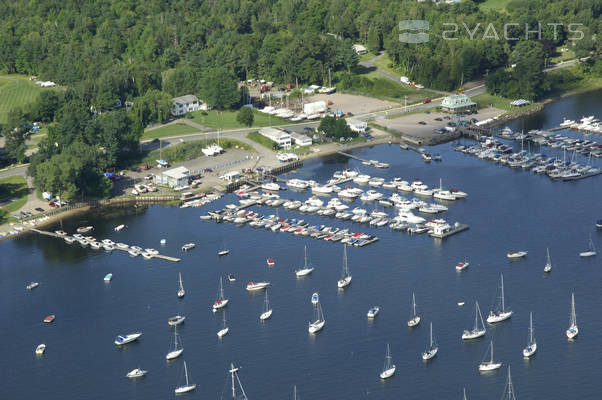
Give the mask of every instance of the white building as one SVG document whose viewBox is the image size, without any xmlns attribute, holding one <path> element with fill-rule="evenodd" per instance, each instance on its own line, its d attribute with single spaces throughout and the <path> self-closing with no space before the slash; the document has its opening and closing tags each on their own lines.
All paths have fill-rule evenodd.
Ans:
<svg viewBox="0 0 602 400">
<path fill-rule="evenodd" d="M 172 99 L 173 105 L 172 114 L 176 116 L 184 115 L 189 112 L 197 111 L 202 109 L 207 110 L 207 105 L 201 102 L 196 96 L 192 95 L 183 95 L 185 96 L 176 97 Z"/>
<path fill-rule="evenodd" d="M 277 143 L 279 147 L 285 148 L 289 148 L 292 142 L 291 135 L 285 131 L 280 129 L 268 127 L 264 127 L 258 132 L 263 136 Z"/>
<path fill-rule="evenodd" d="M 290 135 L 295 145 L 304 146 L 311 146 L 312 144 L 312 139 L 309 137 L 305 135 L 299 133 L 293 132 L 292 131 Z"/>
<path fill-rule="evenodd" d="M 155 182 L 158 184 L 162 184 L 167 185 L 175 189 L 179 189 L 188 186 L 190 171 L 185 167 L 182 166 L 161 172 L 155 176 Z"/>
<path fill-rule="evenodd" d="M 327 111 L 327 105 L 325 101 L 317 101 L 315 102 L 307 103 L 303 105 L 303 112 L 308 115 L 316 114 L 321 113 Z"/>
<path fill-rule="evenodd" d="M 367 129 L 367 122 L 351 118 L 347 118 L 346 121 L 351 130 L 355 132 L 362 133 L 366 131 Z"/>
<path fill-rule="evenodd" d="M 352 47 L 355 52 L 359 55 L 365 54 L 368 52 L 366 47 L 362 45 L 358 44 L 354 44 Z"/>
<path fill-rule="evenodd" d="M 240 172 L 234 171 L 230 171 L 221 176 L 220 178 L 228 182 L 232 182 L 241 177 L 241 176 Z"/>
</svg>

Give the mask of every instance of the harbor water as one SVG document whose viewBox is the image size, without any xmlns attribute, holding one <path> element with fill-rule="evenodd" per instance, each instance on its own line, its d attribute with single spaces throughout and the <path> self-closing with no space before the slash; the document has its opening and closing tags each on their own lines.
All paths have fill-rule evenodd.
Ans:
<svg viewBox="0 0 602 400">
<path fill-rule="evenodd" d="M 175 386 L 183 384 L 183 360 L 187 363 L 190 381 L 198 388 L 181 398 L 215 399 L 231 397 L 229 363 L 241 366 L 239 376 L 249 399 L 291 399 L 295 384 L 299 398 L 326 399 L 460 399 L 465 386 L 469 399 L 500 398 L 506 378 L 506 366 L 510 364 L 517 399 L 596 399 L 602 392 L 599 376 L 602 276 L 602 256 L 582 260 L 577 253 L 586 250 L 590 233 L 597 248 L 602 251 L 602 230 L 595 230 L 595 221 L 602 218 L 602 176 L 571 182 L 556 182 L 528 171 L 515 170 L 454 151 L 452 142 L 435 147 L 444 161 L 425 164 L 417 153 L 386 145 L 355 150 L 354 155 L 391 164 L 389 169 L 378 170 L 339 155 L 314 161 L 286 176 L 326 182 L 335 171 L 349 168 L 388 179 L 399 177 L 409 181 L 418 178 L 430 186 L 455 187 L 468 193 L 468 198 L 448 205 L 449 211 L 437 216 L 470 225 L 469 230 L 441 240 L 291 211 L 254 205 L 250 210 L 336 227 L 378 235 L 379 241 L 361 248 L 348 247 L 349 268 L 354 280 L 346 290 L 336 289 L 342 268 L 343 246 L 306 237 L 198 219 L 200 215 L 237 201 L 233 194 L 198 209 L 156 205 L 105 209 L 67 220 L 52 228 L 74 233 L 77 226 L 94 225 L 93 237 L 158 249 L 163 254 L 182 258 L 179 263 L 130 257 L 125 251 L 96 251 L 52 237 L 30 234 L 0 243 L 0 343 L 1 399 L 173 399 Z M 565 118 L 577 119 L 600 111 L 601 91 L 561 99 L 524 122 L 524 130 L 553 128 Z M 506 305 L 515 312 L 510 320 L 488 327 L 485 338 L 463 343 L 461 333 L 474 324 L 474 300 L 478 300 L 484 316 L 497 305 L 501 273 L 504 277 Z M 173 344 L 173 332 L 166 319 L 179 314 L 187 318 L 178 330 L 185 350 L 180 358 L 166 363 L 165 356 Z M 264 305 L 264 292 L 249 294 L 245 289 L 247 281 L 270 281 L 269 298 L 274 315 L 265 322 L 258 320 Z M 222 313 L 210 310 L 218 292 L 220 276 L 224 278 L 228 334 L 220 340 L 215 333 L 222 328 Z M 326 322 L 324 330 L 313 336 L 306 330 L 315 313 L 310 296 L 318 291 Z M 477 369 L 492 339 L 495 345 L 494 359 L 505 364 L 501 370 L 483 375 Z M 533 312 L 533 325 L 539 351 L 531 360 L 523 360 L 522 351 L 528 340 L 529 312 Z M 575 294 L 579 337 L 571 342 L 566 339 L 572 290 Z M 440 350 L 435 358 L 425 363 L 420 354 L 427 347 L 430 321 Z M 397 373 L 385 382 L 379 378 L 388 342 Z M 296 278 L 294 270 L 303 264 L 304 245 L 315 271 L 305 278 Z M 113 343 L 116 335 L 142 331 L 139 341 L 118 348 Z M 407 328 L 413 291 L 422 320 L 417 328 Z M 146 377 L 130 381 L 125 373 L 137 367 L 150 371 Z M 505 254 L 512 249 L 529 251 L 525 258 L 510 262 Z M 281 191 L 282 198 L 305 200 L 312 194 Z M 365 317 L 369 307 L 380 306 L 381 312 L 372 322 Z M 543 270 L 549 246 L 554 269 L 547 275 Z M 186 291 L 184 299 L 177 299 L 179 271 Z M 46 343 L 46 353 L 38 358 L 33 351 L 39 343 Z M 455 264 L 468 259 L 469 269 L 456 273 Z M 183 254 L 181 245 L 194 241 L 197 247 Z M 32 291 L 24 289 L 31 280 L 41 284 Z M 49 313 L 57 316 L 51 324 L 41 322 Z M 231 253 L 220 258 L 216 253 L 225 246 Z M 357 201 L 351 207 L 375 208 Z M 111 282 L 102 281 L 107 272 L 114 274 Z M 112 229 L 121 223 L 127 226 L 118 233 Z M 267 267 L 266 258 L 274 258 L 275 266 Z M 236 275 L 236 282 L 226 280 L 229 273 Z M 520 131 L 521 121 L 510 126 Z"/>
</svg>

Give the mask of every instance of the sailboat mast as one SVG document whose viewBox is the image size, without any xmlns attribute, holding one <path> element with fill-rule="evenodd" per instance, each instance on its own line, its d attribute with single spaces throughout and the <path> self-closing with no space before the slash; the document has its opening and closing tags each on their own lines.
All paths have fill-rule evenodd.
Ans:
<svg viewBox="0 0 602 400">
<path fill-rule="evenodd" d="M 413 317 L 417 316 L 416 315 L 416 308 L 415 299 L 415 295 L 413 292 L 412 308 Z"/>
<path fill-rule="evenodd" d="M 490 362 L 493 363 L 493 341 L 491 341 L 491 358 Z"/>
<path fill-rule="evenodd" d="M 430 348 L 434 347 L 433 346 L 433 342 L 432 327 L 432 321 L 430 324 Z"/>
<path fill-rule="evenodd" d="M 186 362 L 184 360 L 185 376 L 186 382 L 186 386 L 189 386 L 189 384 L 187 370 Z"/>
<path fill-rule="evenodd" d="M 232 382 L 232 398 L 235 400 L 236 400 L 235 385 L 234 380 L 234 376 L 235 370 L 232 362 L 231 365 L 231 370 L 230 370 Z"/>
<path fill-rule="evenodd" d="M 576 325 L 576 316 L 575 307 L 574 296 L 574 292 L 572 293 L 571 310 L 571 326 Z"/>
<path fill-rule="evenodd" d="M 503 275 L 501 275 L 501 300 L 502 312 L 505 312 L 504 305 L 505 307 L 504 300 L 504 290 Z"/>
<path fill-rule="evenodd" d="M 305 268 L 307 268 L 307 248 L 305 245 L 304 250 L 304 256 Z"/>
<path fill-rule="evenodd" d="M 475 319 L 474 330 L 475 332 L 478 328 L 478 313 L 479 315 L 478 306 L 478 302 L 475 302 Z"/>
<path fill-rule="evenodd" d="M 529 344 L 532 344 L 533 342 L 533 335 L 532 318 L 532 311 L 530 314 L 530 339 Z"/>
</svg>

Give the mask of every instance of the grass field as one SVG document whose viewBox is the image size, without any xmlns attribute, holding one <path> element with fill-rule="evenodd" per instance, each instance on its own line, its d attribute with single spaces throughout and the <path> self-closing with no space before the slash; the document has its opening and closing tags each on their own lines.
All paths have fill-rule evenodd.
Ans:
<svg viewBox="0 0 602 400">
<path fill-rule="evenodd" d="M 251 132 L 247 134 L 247 138 L 254 141 L 259 144 L 271 150 L 275 150 L 277 147 L 277 143 L 262 135 L 258 132 Z"/>
<path fill-rule="evenodd" d="M 163 137 L 179 135 L 188 134 L 192 133 L 199 132 L 199 129 L 190 126 L 183 123 L 174 123 L 176 124 L 169 125 L 145 132 L 142 137 L 142 140 L 147 139 L 159 138 Z"/>
<path fill-rule="evenodd" d="M 482 10 L 488 10 L 503 11 L 511 0 L 486 0 L 486 1 L 479 5 Z"/>
<path fill-rule="evenodd" d="M 4 206 L 0 207 L 0 225 L 13 219 L 9 214 L 18 210 L 26 204 L 27 200 L 28 188 L 24 177 L 19 176 L 15 176 L 2 179 L 0 179 L 0 203 L 10 202 Z"/>
<path fill-rule="evenodd" d="M 208 141 L 202 140 L 190 141 L 173 146 L 163 148 L 161 154 L 164 160 L 171 164 L 178 162 L 191 160 L 196 158 L 206 156 L 202 153 L 202 149 L 213 143 L 216 143 L 216 140 L 210 140 Z M 225 149 L 238 148 L 253 152 L 253 148 L 247 144 L 231 139 L 220 139 L 220 146 Z M 160 154 L 160 149 L 150 151 L 143 159 L 142 164 L 153 165 Z"/>
<path fill-rule="evenodd" d="M 0 123 L 5 123 L 7 116 L 9 110 L 15 107 L 24 106 L 35 102 L 39 93 L 44 90 L 55 90 L 57 89 L 42 88 L 33 82 L 29 81 L 27 77 L 19 75 L 0 75 Z"/>
<path fill-rule="evenodd" d="M 488 93 L 484 93 L 471 98 L 475 102 L 477 103 L 479 108 L 483 108 L 491 106 L 506 111 L 506 114 L 511 114 L 524 111 L 535 108 L 541 105 L 541 103 L 533 102 L 527 106 L 519 107 L 514 107 L 510 105 L 511 99 L 493 95 Z"/>
<path fill-rule="evenodd" d="M 203 126 L 213 129 L 228 129 L 245 128 L 247 127 L 236 120 L 237 110 L 229 110 L 221 111 L 211 110 L 209 111 L 198 111 L 191 113 L 193 117 L 191 120 Z M 273 116 L 253 110 L 254 116 L 253 127 L 261 127 L 275 125 L 291 124 L 292 122 Z"/>
</svg>

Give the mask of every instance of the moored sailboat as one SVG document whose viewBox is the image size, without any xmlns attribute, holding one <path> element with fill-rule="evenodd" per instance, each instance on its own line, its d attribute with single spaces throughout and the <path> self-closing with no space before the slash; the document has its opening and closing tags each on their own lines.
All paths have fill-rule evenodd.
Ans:
<svg viewBox="0 0 602 400">
<path fill-rule="evenodd" d="M 229 331 L 229 327 L 226 326 L 226 313 L 224 310 L 223 315 L 223 328 L 217 332 L 217 336 L 220 338 L 221 338 L 226 335 Z"/>
<path fill-rule="evenodd" d="M 502 363 L 495 362 L 493 358 L 493 340 L 492 340 L 489 347 L 490 351 L 490 357 L 489 361 L 482 361 L 478 368 L 480 372 L 484 372 L 491 371 L 498 369 L 502 366 Z M 487 353 L 489 353 L 489 350 L 485 355 L 484 360 L 487 356 Z"/>
<path fill-rule="evenodd" d="M 183 298 L 185 294 L 185 289 L 184 291 L 183 284 L 181 274 L 180 272 L 179 275 L 179 289 L 177 293 L 178 298 Z"/>
<path fill-rule="evenodd" d="M 350 273 L 349 272 L 348 266 L 346 245 L 345 243 L 344 248 L 343 265 L 342 274 L 341 278 L 337 283 L 338 288 L 344 288 L 350 284 L 352 279 L 352 277 Z"/>
<path fill-rule="evenodd" d="M 589 239 L 588 250 L 579 253 L 580 257 L 589 257 L 596 256 L 597 253 L 593 242 L 590 233 Z"/>
<path fill-rule="evenodd" d="M 380 375 L 380 379 L 385 379 L 389 378 L 394 375 L 396 368 L 395 364 L 392 364 L 391 360 L 392 358 L 390 354 L 389 344 L 387 342 L 387 349 L 383 369 Z"/>
<path fill-rule="evenodd" d="M 504 290 L 503 275 L 501 275 L 501 300 L 499 309 L 490 311 L 489 315 L 487 318 L 487 322 L 491 324 L 503 321 L 511 317 L 514 311 L 506 309 L 505 305 Z"/>
<path fill-rule="evenodd" d="M 415 295 L 413 292 L 412 296 L 412 300 L 411 313 L 410 319 L 407 322 L 408 327 L 413 327 L 417 326 L 420 322 L 421 318 L 420 314 L 416 312 L 416 308 Z"/>
<path fill-rule="evenodd" d="M 307 248 L 305 245 L 304 250 L 304 267 L 300 268 L 295 271 L 297 277 L 300 277 L 308 275 L 312 273 L 314 269 L 314 267 L 310 265 L 308 265 L 307 258 Z"/>
<path fill-rule="evenodd" d="M 184 350 L 183 346 L 182 345 L 181 340 L 177 340 L 179 336 L 177 332 L 177 327 L 174 327 L 174 345 L 173 349 L 168 352 L 166 356 L 166 360 L 172 360 L 180 356 Z"/>
<path fill-rule="evenodd" d="M 544 267 L 544 272 L 550 272 L 552 268 L 551 260 L 549 250 L 549 248 L 547 248 L 547 259 L 546 263 Z"/>
<path fill-rule="evenodd" d="M 309 323 L 308 329 L 309 333 L 316 333 L 323 329 L 325 322 L 325 321 L 321 305 L 319 302 L 315 311 L 316 315 L 316 320 L 315 318 L 314 322 Z"/>
<path fill-rule="evenodd" d="M 184 361 L 184 367 L 186 384 L 175 388 L 175 394 L 181 394 L 189 392 L 195 389 L 197 384 L 193 384 L 189 383 L 189 379 L 187 369 L 186 361 Z"/>
<path fill-rule="evenodd" d="M 422 359 L 426 361 L 431 359 L 436 356 L 436 355 L 438 351 L 438 346 L 434 343 L 432 329 L 432 321 L 430 324 L 430 339 L 429 344 L 425 351 L 422 354 Z"/>
<path fill-rule="evenodd" d="M 483 321 L 481 312 L 477 301 L 475 301 L 475 321 L 473 329 L 469 331 L 468 330 L 464 330 L 462 335 L 462 339 L 465 340 L 475 339 L 484 336 L 486 333 L 486 329 Z M 479 327 L 479 321 L 480 320 L 481 324 Z"/>
<path fill-rule="evenodd" d="M 226 299 L 224 296 L 222 277 L 220 277 L 220 287 L 217 298 L 213 305 L 213 312 L 215 312 L 224 307 L 228 304 L 229 299 Z"/>
<path fill-rule="evenodd" d="M 574 297 L 574 291 L 571 296 L 571 311 L 569 328 L 566 330 L 566 334 L 568 338 L 569 339 L 573 339 L 578 335 L 579 331 L 576 320 L 575 304 Z"/>
<path fill-rule="evenodd" d="M 272 309 L 270 308 L 269 307 L 268 292 L 266 289 L 265 293 L 264 310 L 262 314 L 260 316 L 260 320 L 264 321 L 270 318 L 272 314 Z"/>
<path fill-rule="evenodd" d="M 529 338 L 529 340 L 527 345 L 523 350 L 523 357 L 528 358 L 535 354 L 537 350 L 537 344 L 534 338 L 533 334 L 532 313 L 531 311 L 530 316 Z"/>
</svg>

